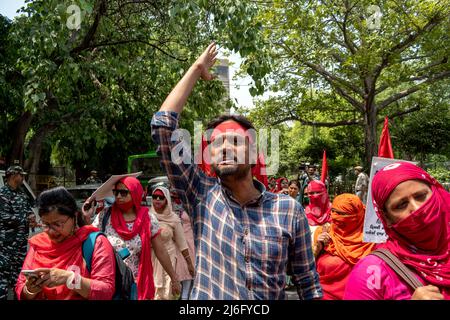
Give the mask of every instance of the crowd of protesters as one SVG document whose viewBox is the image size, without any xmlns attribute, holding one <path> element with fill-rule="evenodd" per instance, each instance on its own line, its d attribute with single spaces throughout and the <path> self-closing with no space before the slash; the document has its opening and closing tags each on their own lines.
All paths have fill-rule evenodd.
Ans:
<svg viewBox="0 0 450 320">
<path fill-rule="evenodd" d="M 245 116 L 223 115 L 213 120 L 207 126 L 211 134 L 206 138 L 212 161 L 206 166 L 172 160 L 172 150 L 178 143 L 170 138 L 179 125 L 181 112 L 198 79 L 211 80 L 210 69 L 216 61 L 217 49 L 212 43 L 188 70 L 166 99 L 151 121 L 152 139 L 159 147 L 162 166 L 169 180 L 170 188 L 160 186 L 151 191 L 151 207 L 143 206 L 144 190 L 139 180 L 133 177 L 124 177 L 117 182 L 111 190 L 115 197 L 112 204 L 96 215 L 91 205 L 93 197 L 88 199 L 80 212 L 73 197 L 62 186 L 42 192 L 37 201 L 42 232 L 30 238 L 27 245 L 22 231 L 29 226 L 30 208 L 21 202 L 16 190 L 25 173 L 17 168 L 8 170 L 7 185 L 0 190 L 0 256 L 1 298 L 5 298 L 8 287 L 14 284 L 16 299 L 113 299 L 118 289 L 118 256 L 123 258 L 125 268 L 129 269 L 137 289 L 136 299 L 249 300 L 286 299 L 286 288 L 296 288 L 299 299 L 436 300 L 450 299 L 450 194 L 432 177 L 418 166 L 405 162 L 399 162 L 386 166 L 374 175 L 371 187 L 374 209 L 387 234 L 387 241 L 377 244 L 362 241 L 368 183 L 359 166 L 355 194 L 343 193 L 330 200 L 326 181 L 321 181 L 316 171 L 317 166 L 311 165 L 300 178 L 289 181 L 286 177 L 268 178 L 264 173 L 264 159 L 258 155 L 251 163 L 250 147 L 255 143 L 253 136 L 246 133 L 254 126 Z M 92 233 L 99 231 L 90 258 L 86 258 L 85 244 Z M 229 155 L 245 154 L 244 164 Z"/>
</svg>

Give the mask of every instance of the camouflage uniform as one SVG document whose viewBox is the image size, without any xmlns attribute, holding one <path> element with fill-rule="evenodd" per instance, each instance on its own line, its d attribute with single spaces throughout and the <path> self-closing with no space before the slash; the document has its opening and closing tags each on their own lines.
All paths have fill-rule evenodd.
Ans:
<svg viewBox="0 0 450 320">
<path fill-rule="evenodd" d="M 28 198 L 20 190 L 14 190 L 7 185 L 0 188 L 0 300 L 7 298 L 8 288 L 14 287 L 25 258 L 27 250 L 27 243 L 29 232 L 28 215 L 33 214 Z"/>
</svg>

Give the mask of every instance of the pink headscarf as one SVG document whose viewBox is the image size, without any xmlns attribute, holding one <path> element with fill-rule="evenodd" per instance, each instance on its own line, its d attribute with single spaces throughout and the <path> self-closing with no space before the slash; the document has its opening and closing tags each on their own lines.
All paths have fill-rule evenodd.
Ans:
<svg viewBox="0 0 450 320">
<path fill-rule="evenodd" d="M 372 184 L 372 192 L 374 208 L 383 225 L 388 236 L 387 242 L 381 246 L 386 248 L 399 258 L 404 264 L 410 267 L 429 283 L 440 288 L 445 298 L 450 300 L 450 224 L 450 194 L 433 178 L 424 170 L 410 163 L 402 162 L 386 166 L 375 175 Z M 385 209 L 385 203 L 394 189 L 401 183 L 409 180 L 418 180 L 429 185 L 432 191 L 432 196 L 418 209 L 405 218 L 389 227 L 386 222 Z"/>
<path fill-rule="evenodd" d="M 308 185 L 307 192 L 320 192 L 320 194 L 309 196 L 310 203 L 305 207 L 305 212 L 310 226 L 322 225 L 326 223 L 331 221 L 331 205 L 325 184 L 318 180 L 312 180 Z"/>
</svg>

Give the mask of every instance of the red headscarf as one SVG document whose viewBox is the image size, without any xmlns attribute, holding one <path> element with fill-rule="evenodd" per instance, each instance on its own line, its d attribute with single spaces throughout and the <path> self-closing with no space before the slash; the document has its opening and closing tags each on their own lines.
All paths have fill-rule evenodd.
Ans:
<svg viewBox="0 0 450 320">
<path fill-rule="evenodd" d="M 424 170 L 410 163 L 401 162 L 386 166 L 375 175 L 372 184 L 372 194 L 375 211 L 382 222 L 388 237 L 387 242 L 382 245 L 393 253 L 406 265 L 412 268 L 429 283 L 440 288 L 445 298 L 450 299 L 450 211 L 450 194 L 433 178 Z M 385 203 L 394 189 L 401 183 L 408 180 L 418 180 L 429 185 L 432 191 L 431 197 L 418 209 L 405 218 L 389 227 L 386 222 L 385 209 Z"/>
<path fill-rule="evenodd" d="M 236 132 L 249 139 L 250 144 L 254 144 L 254 137 L 243 127 L 238 123 L 232 120 L 228 120 L 221 123 L 217 126 L 214 129 L 209 140 L 206 140 L 202 135 L 201 162 L 199 165 L 200 169 L 208 175 L 212 177 L 216 177 L 215 173 L 212 169 L 210 165 L 210 159 L 205 159 L 204 156 L 205 152 L 204 151 L 208 146 L 208 141 L 213 141 L 218 134 L 229 132 Z M 263 154 L 259 154 L 256 160 L 256 164 L 252 168 L 252 175 L 259 181 L 264 184 L 267 189 L 268 185 L 268 181 L 266 171 L 266 167 Z"/>
<path fill-rule="evenodd" d="M 309 196 L 309 203 L 307 207 L 306 205 L 305 212 L 310 226 L 322 225 L 326 223 L 331 221 L 331 205 L 325 184 L 318 180 L 313 180 L 308 184 L 307 191 L 310 192 L 320 192 L 320 194 L 314 195 Z"/>
<path fill-rule="evenodd" d="M 80 273 L 83 277 L 89 274 L 84 261 L 82 253 L 82 244 L 84 240 L 86 240 L 90 233 L 98 231 L 98 229 L 90 225 L 79 228 L 74 235 L 60 243 L 53 242 L 49 237 L 47 233 L 43 232 L 36 235 L 29 240 L 30 247 L 34 248 L 34 254 L 32 267 L 33 269 L 42 268 L 57 268 L 65 270 L 69 269 L 70 266 L 78 266 L 80 269 Z M 47 298 L 53 300 L 60 300 L 71 299 L 76 293 L 64 285 L 51 288 L 45 286 L 42 291 Z"/>
<path fill-rule="evenodd" d="M 283 190 L 282 185 L 281 185 L 283 181 L 289 182 L 288 181 L 288 179 L 284 177 L 282 177 L 276 180 L 276 193 L 278 193 Z"/>
<path fill-rule="evenodd" d="M 143 189 L 138 179 L 131 177 L 125 177 L 120 180 L 128 189 L 130 192 L 136 213 L 136 219 L 134 222 L 132 230 L 130 231 L 127 226 L 122 213 L 116 203 L 112 207 L 111 222 L 113 227 L 123 240 L 130 240 L 139 234 L 142 244 L 141 253 L 139 259 L 139 263 L 138 276 L 136 280 L 138 291 L 138 300 L 146 300 L 153 299 L 155 291 L 153 277 L 153 270 L 151 256 L 151 236 L 150 232 L 151 222 L 149 216 L 149 209 L 141 206 L 141 202 L 143 194 Z"/>
</svg>

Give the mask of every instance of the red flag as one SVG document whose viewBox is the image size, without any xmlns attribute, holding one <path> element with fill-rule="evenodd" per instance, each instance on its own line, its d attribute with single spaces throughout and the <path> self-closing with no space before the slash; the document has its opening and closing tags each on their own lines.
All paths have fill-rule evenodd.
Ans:
<svg viewBox="0 0 450 320">
<path fill-rule="evenodd" d="M 378 154 L 379 157 L 389 158 L 393 159 L 394 155 L 392 147 L 391 142 L 388 125 L 388 117 L 385 117 L 383 129 L 381 134 L 379 147 Z"/>
<path fill-rule="evenodd" d="M 323 153 L 322 169 L 321 172 L 321 182 L 325 183 L 325 182 L 327 178 L 328 172 L 328 168 L 326 154 L 326 150 L 324 150 Z"/>
</svg>

